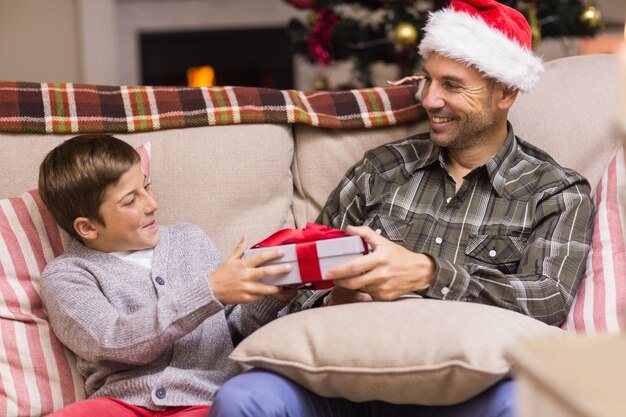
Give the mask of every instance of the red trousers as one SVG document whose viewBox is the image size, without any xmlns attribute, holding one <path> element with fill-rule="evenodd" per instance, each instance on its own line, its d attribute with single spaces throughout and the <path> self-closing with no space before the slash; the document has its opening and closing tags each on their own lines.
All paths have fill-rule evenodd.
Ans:
<svg viewBox="0 0 626 417">
<path fill-rule="evenodd" d="M 97 398 L 80 401 L 69 405 L 60 410 L 48 415 L 47 417 L 92 417 L 96 416 L 101 417 L 207 417 L 210 406 L 171 407 L 164 411 L 154 411 L 141 407 L 134 406 L 112 397 L 97 397 Z"/>
</svg>

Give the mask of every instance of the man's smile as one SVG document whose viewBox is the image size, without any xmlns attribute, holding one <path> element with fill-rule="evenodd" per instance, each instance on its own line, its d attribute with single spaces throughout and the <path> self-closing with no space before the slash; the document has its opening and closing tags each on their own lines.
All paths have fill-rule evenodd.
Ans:
<svg viewBox="0 0 626 417">
<path fill-rule="evenodd" d="M 447 117 L 435 116 L 431 116 L 430 118 L 432 122 L 437 123 L 446 123 L 451 121 L 454 119 Z"/>
</svg>

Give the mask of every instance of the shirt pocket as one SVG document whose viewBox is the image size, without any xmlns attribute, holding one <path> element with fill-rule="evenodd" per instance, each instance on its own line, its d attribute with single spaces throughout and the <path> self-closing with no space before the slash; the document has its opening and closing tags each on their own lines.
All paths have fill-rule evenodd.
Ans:
<svg viewBox="0 0 626 417">
<path fill-rule="evenodd" d="M 396 242 L 403 242 L 412 226 L 412 222 L 394 218 L 389 216 L 377 214 L 372 218 L 367 220 L 364 224 L 374 230 L 380 230 L 381 235 L 391 241 Z"/>
<path fill-rule="evenodd" d="M 470 235 L 465 251 L 466 256 L 471 260 L 474 260 L 481 264 L 492 267 L 506 273 L 513 273 L 517 272 L 522 252 L 527 243 L 525 238 L 496 235 Z"/>
</svg>

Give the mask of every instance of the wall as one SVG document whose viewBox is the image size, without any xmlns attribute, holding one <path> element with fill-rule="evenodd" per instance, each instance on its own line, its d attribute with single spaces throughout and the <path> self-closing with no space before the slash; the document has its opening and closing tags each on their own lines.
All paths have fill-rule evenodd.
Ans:
<svg viewBox="0 0 626 417">
<path fill-rule="evenodd" d="M 603 15 L 603 19 L 608 25 L 613 26 L 615 25 L 622 28 L 626 19 L 626 0 L 597 0 L 596 3 Z"/>
<path fill-rule="evenodd" d="M 0 79 L 5 80 L 38 81 L 78 81 L 82 79 L 77 29 L 76 0 L 0 0 Z"/>
<path fill-rule="evenodd" d="M 83 82 L 107 85 L 116 85 L 120 84 L 118 60 L 118 42 L 116 18 L 116 0 L 76 0 L 76 5 L 79 23 L 79 36 L 81 49 Z"/>
</svg>

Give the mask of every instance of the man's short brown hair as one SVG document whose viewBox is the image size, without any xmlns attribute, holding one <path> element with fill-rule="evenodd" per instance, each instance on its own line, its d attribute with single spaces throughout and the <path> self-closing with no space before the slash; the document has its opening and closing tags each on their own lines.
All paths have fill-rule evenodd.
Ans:
<svg viewBox="0 0 626 417">
<path fill-rule="evenodd" d="M 101 134 L 90 134 L 77 136 L 67 140 L 49 152 L 40 165 L 39 176 L 39 192 L 48 209 L 60 227 L 73 237 L 78 238 L 73 225 L 76 218 L 85 217 L 104 225 L 104 220 L 101 215 L 100 208 L 107 187 L 118 182 L 122 175 L 140 160 L 140 156 L 131 145 L 113 136 Z"/>
</svg>

